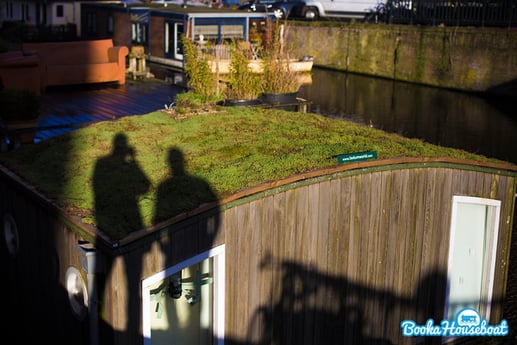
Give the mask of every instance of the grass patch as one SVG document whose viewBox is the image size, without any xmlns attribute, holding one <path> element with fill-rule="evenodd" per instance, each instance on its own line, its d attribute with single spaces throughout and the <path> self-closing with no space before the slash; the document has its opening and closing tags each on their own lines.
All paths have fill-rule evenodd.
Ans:
<svg viewBox="0 0 517 345">
<path fill-rule="evenodd" d="M 114 209 L 112 219 L 102 230 L 114 239 L 122 238 L 128 231 L 138 229 L 142 224 L 118 215 L 117 209 L 123 208 L 121 194 L 126 194 L 134 198 L 139 208 L 144 226 L 196 207 L 200 204 L 230 195 L 242 189 L 304 172 L 337 165 L 334 155 L 365 151 L 377 151 L 379 158 L 434 156 L 445 156 L 485 161 L 489 158 L 463 151 L 429 144 L 417 139 L 409 139 L 365 126 L 317 115 L 257 108 L 227 107 L 221 112 L 176 119 L 172 115 L 159 111 L 144 115 L 128 117 L 113 121 L 98 123 L 34 145 L 25 146 L 13 151 L 0 154 L 0 161 L 71 213 L 82 217 L 84 222 L 98 226 L 99 221 L 95 214 L 95 195 L 101 193 L 93 187 L 96 162 L 112 153 L 115 135 L 122 134 L 126 137 L 128 149 L 145 176 L 134 175 L 121 163 L 122 167 L 115 165 L 102 175 L 102 188 L 103 202 Z M 172 148 L 182 154 L 184 175 L 192 178 L 177 178 L 180 185 L 170 192 L 181 196 L 181 201 L 167 206 L 167 211 L 156 212 L 157 193 L 164 181 L 180 170 L 177 166 L 171 171 L 170 153 Z M 148 186 L 142 191 L 138 185 L 147 179 Z M 205 180 L 205 184 L 192 182 Z"/>
</svg>

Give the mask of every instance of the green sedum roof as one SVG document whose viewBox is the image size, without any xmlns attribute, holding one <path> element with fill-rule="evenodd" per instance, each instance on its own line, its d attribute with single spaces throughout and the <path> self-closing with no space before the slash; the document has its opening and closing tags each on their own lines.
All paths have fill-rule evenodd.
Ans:
<svg viewBox="0 0 517 345">
<path fill-rule="evenodd" d="M 497 161 L 463 151 L 434 145 L 342 120 L 328 118 L 320 115 L 259 108 L 225 107 L 222 111 L 191 116 L 181 119 L 165 112 L 159 111 L 144 115 L 127 117 L 114 121 L 101 122 L 33 145 L 24 146 L 16 150 L 0 154 L 0 162 L 16 173 L 69 212 L 82 218 L 83 222 L 97 226 L 99 221 L 95 214 L 96 204 L 113 213 L 102 230 L 114 239 L 122 238 L 128 229 L 147 226 L 198 206 L 203 203 L 226 197 L 242 189 L 309 171 L 337 166 L 336 155 L 367 151 L 376 151 L 379 159 L 401 157 L 451 157 L 481 161 Z M 179 196 L 155 215 L 158 191 L 173 174 L 178 175 L 175 186 L 167 185 L 166 192 Z M 123 202 L 134 199 L 142 216 L 143 225 L 116 210 L 127 208 Z"/>
</svg>

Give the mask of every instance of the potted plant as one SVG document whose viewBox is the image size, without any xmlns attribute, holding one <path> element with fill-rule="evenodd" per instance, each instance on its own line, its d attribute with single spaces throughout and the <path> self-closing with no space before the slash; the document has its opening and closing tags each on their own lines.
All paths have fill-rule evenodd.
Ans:
<svg viewBox="0 0 517 345">
<path fill-rule="evenodd" d="M 24 89 L 5 89 L 0 91 L 0 118 L 6 127 L 8 133 L 13 131 L 17 134 L 12 138 L 20 143 L 32 143 L 34 139 L 40 113 L 41 100 L 39 95 L 30 90 Z"/>
<path fill-rule="evenodd" d="M 299 88 L 298 72 L 291 71 L 289 67 L 289 54 L 284 44 L 287 33 L 287 23 L 281 24 L 277 19 L 274 24 L 268 23 L 271 34 L 264 50 L 263 62 L 262 93 L 261 98 L 264 103 L 275 104 L 295 103 Z"/>
</svg>

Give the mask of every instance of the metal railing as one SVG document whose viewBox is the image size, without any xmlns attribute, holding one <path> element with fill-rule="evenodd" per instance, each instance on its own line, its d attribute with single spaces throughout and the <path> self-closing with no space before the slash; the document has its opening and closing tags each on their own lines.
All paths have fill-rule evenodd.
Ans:
<svg viewBox="0 0 517 345">
<path fill-rule="evenodd" d="M 439 0 L 389 0 L 384 6 L 383 13 L 378 20 L 388 23 L 415 24 L 456 26 L 480 26 L 503 27 L 517 27 L 517 0 L 459 0 L 455 1 Z"/>
</svg>

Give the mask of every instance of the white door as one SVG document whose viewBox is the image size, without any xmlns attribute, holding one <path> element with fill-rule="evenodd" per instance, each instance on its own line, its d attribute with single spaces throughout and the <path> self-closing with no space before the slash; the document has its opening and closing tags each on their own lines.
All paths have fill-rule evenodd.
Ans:
<svg viewBox="0 0 517 345">
<path fill-rule="evenodd" d="M 464 308 L 470 307 L 479 311 L 482 316 L 488 318 L 490 307 L 490 303 L 495 265 L 496 245 L 498 229 L 500 201 L 489 199 L 456 196 L 453 200 L 453 204 L 449 250 L 448 281 L 448 290 L 446 312 L 446 318 L 452 320 L 458 311 Z"/>
</svg>

